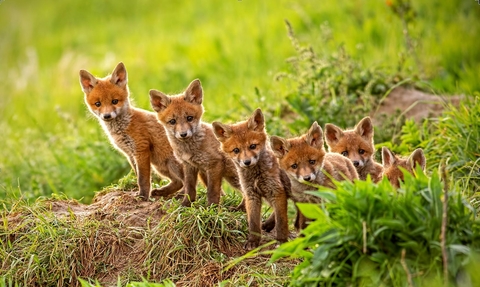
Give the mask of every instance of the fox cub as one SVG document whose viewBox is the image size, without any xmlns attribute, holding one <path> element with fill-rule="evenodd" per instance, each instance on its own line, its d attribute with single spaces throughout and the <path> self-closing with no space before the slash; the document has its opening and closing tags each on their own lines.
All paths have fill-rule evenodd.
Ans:
<svg viewBox="0 0 480 287">
<path fill-rule="evenodd" d="M 402 181 L 404 180 L 404 176 L 403 172 L 399 168 L 399 167 L 403 168 L 412 174 L 413 174 L 417 166 L 420 166 L 424 171 L 426 166 L 426 159 L 422 149 L 419 148 L 412 152 L 412 154 L 407 158 L 403 158 L 393 154 L 387 147 L 382 147 L 382 161 L 384 170 L 382 175 L 386 176 L 393 186 L 398 188 L 400 184 L 400 180 Z"/>
<path fill-rule="evenodd" d="M 203 99 L 203 89 L 200 81 L 197 79 L 190 83 L 184 93 L 177 95 L 169 96 L 157 90 L 150 90 L 150 99 L 152 107 L 157 113 L 158 120 L 166 129 L 168 138 L 176 156 L 185 165 L 185 197 L 181 205 L 188 206 L 196 199 L 196 191 L 197 177 L 200 171 L 201 178 L 205 178 L 207 189 L 207 198 L 208 204 L 218 204 L 222 193 L 222 178 L 224 178 L 235 188 L 240 190 L 241 188 L 238 175 L 233 161 L 226 156 L 226 154 L 220 151 L 220 143 L 216 138 L 213 132 L 211 125 L 202 121 L 202 116 L 204 111 L 202 103 Z M 241 209 L 242 204 L 237 208 Z"/>
<path fill-rule="evenodd" d="M 287 207 L 287 196 L 290 192 L 290 183 L 286 174 L 279 167 L 278 162 L 268 145 L 265 127 L 264 117 L 260 109 L 257 109 L 249 119 L 232 125 L 226 125 L 219 122 L 213 122 L 212 125 L 216 136 L 221 143 L 221 148 L 229 157 L 233 159 L 238 171 L 245 201 L 249 231 L 248 239 L 245 248 L 250 249 L 257 247 L 261 239 L 261 214 L 262 198 L 265 198 L 274 209 L 272 216 L 267 220 L 274 224 L 276 228 L 276 239 L 280 242 L 286 242 L 289 234 L 288 228 Z"/>
<path fill-rule="evenodd" d="M 314 122 L 306 134 L 290 139 L 286 139 L 276 136 L 271 136 L 271 145 L 275 155 L 279 160 L 280 166 L 288 175 L 290 179 L 292 187 L 292 195 L 294 202 L 307 202 L 316 203 L 320 202 L 320 198 L 311 195 L 303 193 L 308 190 L 317 190 L 312 184 L 335 188 L 332 179 L 339 181 L 344 180 L 351 180 L 358 179 L 358 174 L 353 164 L 348 158 L 336 153 L 327 153 L 324 146 L 323 131 L 316 121 Z M 298 211 L 295 226 L 299 229 L 304 229 L 306 226 L 306 217 Z"/>
<path fill-rule="evenodd" d="M 330 152 L 339 153 L 351 160 L 356 169 L 361 180 L 365 180 L 369 173 L 374 183 L 380 181 L 382 177 L 383 168 L 381 164 L 375 162 L 374 158 L 375 150 L 373 137 L 374 133 L 373 125 L 369 117 L 365 117 L 351 130 L 344 130 L 332 124 L 326 124 L 325 129 L 325 138 Z"/>
<path fill-rule="evenodd" d="M 89 109 L 98 119 L 113 145 L 125 155 L 136 174 L 138 181 L 140 198 L 148 199 L 150 195 L 151 183 L 151 164 L 157 172 L 172 180 L 169 184 L 159 189 L 153 189 L 152 195 L 168 196 L 183 188 L 183 167 L 176 159 L 170 146 L 163 127 L 158 122 L 154 113 L 149 112 L 133 107 L 130 103 L 127 82 L 127 72 L 123 63 L 118 63 L 112 74 L 104 78 L 97 78 L 85 70 L 80 70 L 80 83 L 85 96 L 85 101 Z"/>
</svg>

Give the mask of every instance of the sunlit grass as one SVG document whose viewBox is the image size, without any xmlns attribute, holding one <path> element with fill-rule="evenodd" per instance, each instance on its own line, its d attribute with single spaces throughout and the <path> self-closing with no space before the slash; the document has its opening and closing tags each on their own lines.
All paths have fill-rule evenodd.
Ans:
<svg viewBox="0 0 480 287">
<path fill-rule="evenodd" d="M 283 100 L 284 90 L 291 84 L 273 80 L 277 73 L 288 69 L 287 58 L 295 54 L 285 29 L 284 20 L 288 19 L 300 40 L 313 46 L 318 53 L 334 53 L 341 44 L 355 60 L 367 67 L 374 65 L 392 68 L 404 57 L 406 70 L 417 76 L 419 70 L 410 55 L 406 55 L 401 23 L 384 1 L 326 1 L 319 3 L 306 0 L 258 1 L 152 1 L 144 0 L 120 4 L 114 1 L 104 1 L 94 4 L 84 1 L 46 2 L 20 0 L 0 2 L 0 35 L 3 43 L 0 47 L 0 69 L 5 72 L 1 76 L 0 119 L 1 139 L 0 160 L 0 197 L 8 192 L 21 190 L 29 199 L 58 192 L 88 201 L 93 191 L 110 184 L 127 173 L 129 168 L 125 159 L 111 147 L 96 121 L 88 115 L 78 81 L 78 70 L 85 69 L 100 77 L 107 75 L 119 61 L 123 61 L 129 73 L 129 86 L 136 103 L 140 108 L 149 109 L 148 90 L 154 88 L 169 93 L 181 92 L 193 78 L 201 78 L 205 91 L 205 119 L 236 121 L 249 114 L 249 108 L 268 107 Z M 480 53 L 475 42 L 480 28 L 478 22 L 480 11 L 474 1 L 458 3 L 448 2 L 435 3 L 435 10 L 430 1 L 415 1 L 414 6 L 417 16 L 409 28 L 417 44 L 416 52 L 420 58 L 423 74 L 436 90 L 452 93 L 469 93 L 480 89 L 476 73 L 480 68 Z M 279 121 L 276 116 L 266 121 Z"/>
</svg>

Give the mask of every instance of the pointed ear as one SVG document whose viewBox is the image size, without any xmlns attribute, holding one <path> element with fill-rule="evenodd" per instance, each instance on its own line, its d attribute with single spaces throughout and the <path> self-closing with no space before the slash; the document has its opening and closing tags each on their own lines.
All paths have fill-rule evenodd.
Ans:
<svg viewBox="0 0 480 287">
<path fill-rule="evenodd" d="M 260 108 L 257 108 L 249 119 L 247 125 L 248 129 L 256 131 L 262 131 L 264 128 L 264 117 L 262 112 Z"/>
<path fill-rule="evenodd" d="M 315 121 L 310 128 L 306 136 L 306 142 L 311 146 L 315 148 L 320 149 L 324 148 L 323 143 L 324 145 L 323 135 L 323 131 L 316 121 Z"/>
<path fill-rule="evenodd" d="M 84 93 L 86 94 L 90 93 L 97 83 L 97 79 L 91 74 L 88 71 L 84 70 L 80 70 L 79 74 L 80 76 L 80 84 Z"/>
<path fill-rule="evenodd" d="M 123 63 L 121 61 L 116 67 L 112 73 L 110 80 L 111 83 L 116 85 L 122 88 L 124 88 L 127 84 L 128 79 L 127 78 L 127 72 L 125 67 Z"/>
<path fill-rule="evenodd" d="M 338 127 L 332 124 L 327 123 L 325 126 L 325 136 L 326 142 L 329 147 L 335 146 L 344 135 L 343 130 Z"/>
<path fill-rule="evenodd" d="M 231 136 L 232 130 L 230 126 L 222 124 L 222 123 L 216 121 L 212 123 L 213 130 L 215 135 L 220 142 L 222 142 L 224 141 Z"/>
<path fill-rule="evenodd" d="M 391 166 L 395 163 L 396 159 L 394 155 L 386 146 L 382 147 L 382 164 L 384 168 L 387 168 Z"/>
<path fill-rule="evenodd" d="M 371 120 L 370 117 L 364 117 L 355 127 L 355 132 L 364 138 L 368 140 L 371 140 L 373 137 L 374 130 L 373 129 L 373 125 Z"/>
<path fill-rule="evenodd" d="M 409 165 L 415 170 L 416 166 L 419 165 L 421 166 L 422 170 L 425 170 L 426 164 L 426 159 L 423 151 L 420 147 L 413 152 L 412 153 L 407 160 L 408 160 Z"/>
<path fill-rule="evenodd" d="M 151 89 L 149 92 L 151 105 L 152 107 L 157 113 L 162 111 L 165 110 L 170 103 L 171 101 L 169 97 L 161 92 L 157 90 Z"/>
<path fill-rule="evenodd" d="M 202 105 L 203 97 L 203 89 L 201 83 L 199 79 L 195 79 L 190 83 L 185 92 L 185 100 L 192 103 L 200 105 L 201 103 Z"/>
<path fill-rule="evenodd" d="M 275 156 L 280 159 L 283 158 L 290 148 L 290 145 L 287 140 L 277 136 L 272 136 L 270 139 L 270 144 Z"/>
</svg>

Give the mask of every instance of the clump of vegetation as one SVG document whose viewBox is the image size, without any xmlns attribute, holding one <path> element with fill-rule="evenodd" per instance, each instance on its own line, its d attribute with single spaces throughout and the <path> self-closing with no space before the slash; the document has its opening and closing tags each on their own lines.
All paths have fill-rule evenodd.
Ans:
<svg viewBox="0 0 480 287">
<path fill-rule="evenodd" d="M 223 200 L 223 205 L 206 207 L 206 196 L 202 196 L 189 208 L 182 207 L 177 200 L 144 202 L 135 197 L 133 192 L 111 189 L 98 193 L 90 205 L 84 205 L 74 200 L 60 199 L 42 199 L 30 204 L 25 201 L 4 204 L 5 210 L 1 212 L 0 239 L 0 282 L 13 282 L 20 285 L 65 286 L 76 286 L 88 284 L 103 284 L 110 285 L 118 281 L 120 287 L 130 282 L 171 280 L 164 285 L 172 287 L 173 282 L 179 286 L 210 286 L 223 282 L 226 286 L 251 283 L 275 285 L 287 282 L 289 272 L 296 262 L 288 261 L 272 266 L 267 264 L 269 258 L 262 256 L 248 259 L 229 269 L 225 269 L 233 258 L 241 257 L 246 252 L 243 248 L 247 227 L 245 214 L 229 210 L 238 204 L 238 196 Z"/>
<path fill-rule="evenodd" d="M 319 285 L 336 286 L 352 285 L 357 286 L 416 286 L 433 282 L 443 276 L 442 240 L 445 240 L 448 257 L 448 280 L 453 282 L 458 275 L 465 271 L 471 254 L 480 251 L 480 224 L 470 206 L 455 188 L 447 190 L 451 197 L 448 201 L 448 214 L 445 238 L 441 238 L 443 207 L 443 187 L 439 177 L 435 172 L 430 179 L 418 169 L 417 178 L 405 172 L 405 183 L 396 191 L 385 178 L 378 186 L 369 181 L 343 182 L 338 184 L 338 188 L 334 193 L 325 191 L 315 193 L 326 200 L 322 205 L 302 204 L 299 208 L 309 217 L 315 219 L 303 232 L 303 236 L 284 244 L 273 253 L 272 261 L 284 257 L 300 258 L 304 261 L 293 269 L 290 285 L 295 286 L 315 286 Z"/>
<path fill-rule="evenodd" d="M 288 88 L 281 92 L 285 101 L 281 106 L 274 105 L 265 113 L 279 114 L 281 121 L 272 120 L 269 126 L 274 131 L 285 132 L 285 121 L 289 132 L 295 134 L 311 125 L 312 122 L 317 121 L 322 125 L 326 123 L 334 123 L 344 128 L 352 127 L 365 116 L 373 114 L 381 102 L 382 98 L 389 94 L 394 87 L 402 84 L 411 83 L 413 79 L 405 79 L 401 62 L 395 67 L 386 67 L 374 66 L 366 67 L 347 53 L 344 47 L 340 45 L 335 53 L 327 54 L 317 54 L 312 46 L 302 46 L 294 33 L 291 25 L 287 20 L 286 24 L 289 37 L 297 54 L 287 59 L 290 66 L 289 72 L 277 73 L 276 81 L 288 81 Z M 399 117 L 394 115 L 383 116 L 382 124 L 374 127 L 382 133 L 375 133 L 375 142 L 383 142 L 391 140 L 394 135 L 393 122 Z"/>
</svg>

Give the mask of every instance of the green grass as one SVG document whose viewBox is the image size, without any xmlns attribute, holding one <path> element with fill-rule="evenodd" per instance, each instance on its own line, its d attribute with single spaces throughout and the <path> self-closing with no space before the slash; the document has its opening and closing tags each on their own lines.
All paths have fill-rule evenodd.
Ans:
<svg viewBox="0 0 480 287">
<path fill-rule="evenodd" d="M 422 74 L 411 56 L 406 55 L 400 20 L 384 2 L 368 1 L 325 1 L 320 4 L 310 1 L 195 1 L 140 1 L 125 3 L 110 1 L 92 4 L 84 1 L 72 1 L 55 3 L 21 0 L 0 2 L 0 35 L 4 44 L 0 46 L 0 68 L 4 73 L 0 80 L 3 95 L 0 99 L 0 129 L 2 133 L 2 147 L 0 151 L 0 196 L 20 196 L 33 199 L 41 195 L 62 194 L 89 202 L 94 191 L 115 181 L 130 171 L 126 160 L 110 146 L 95 120 L 88 115 L 78 81 L 78 70 L 86 69 L 98 76 L 106 76 L 120 60 L 125 63 L 129 74 L 131 92 L 138 106 L 149 110 L 147 90 L 154 88 L 170 93 L 180 92 L 195 77 L 201 78 L 205 89 L 206 120 L 239 120 L 251 113 L 248 109 L 259 107 L 265 108 L 283 102 L 286 93 L 295 83 L 273 80 L 278 72 L 290 71 L 286 58 L 295 55 L 284 24 L 285 18 L 291 23 L 301 43 L 309 43 L 321 56 L 334 54 L 341 44 L 359 65 L 395 69 L 401 62 L 406 71 L 426 79 L 436 91 L 454 93 L 468 93 L 480 89 L 476 73 L 480 68 L 480 54 L 475 41 L 480 28 L 478 21 L 480 10 L 474 1 L 436 3 L 433 10 L 429 1 L 416 1 L 413 6 L 417 14 L 409 29 L 417 45 L 416 52 L 420 60 Z M 271 114 L 272 131 L 283 133 L 281 121 Z"/>
<path fill-rule="evenodd" d="M 386 178 L 377 185 L 368 180 L 354 183 L 346 182 L 339 183 L 335 193 L 327 190 L 315 193 L 326 201 L 323 205 L 303 204 L 299 206 L 306 216 L 316 220 L 303 231 L 304 236 L 282 245 L 272 256 L 273 261 L 282 257 L 300 258 L 302 262 L 292 272 L 291 286 L 341 286 L 345 285 L 360 286 L 413 286 L 440 286 L 443 276 L 441 237 L 444 193 L 444 188 L 438 174 L 434 173 L 430 179 L 417 169 L 418 178 L 405 173 L 405 183 L 397 190 L 391 186 Z M 453 188 L 446 188 L 449 195 L 445 245 L 448 256 L 448 283 L 461 285 L 457 276 L 468 269 L 468 264 L 479 263 L 473 255 L 480 252 L 479 238 L 480 234 L 480 224 L 469 204 L 465 202 L 461 192 Z"/>
</svg>

